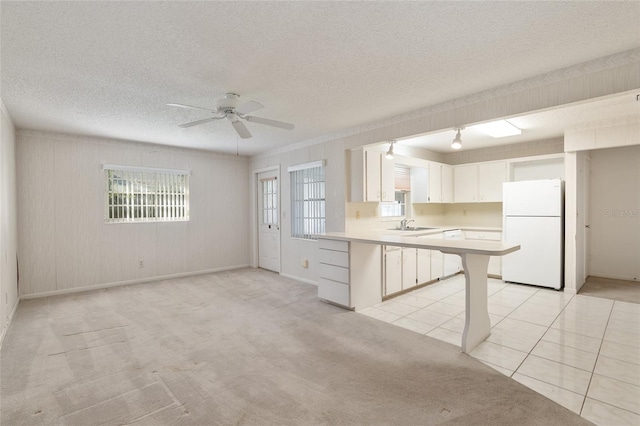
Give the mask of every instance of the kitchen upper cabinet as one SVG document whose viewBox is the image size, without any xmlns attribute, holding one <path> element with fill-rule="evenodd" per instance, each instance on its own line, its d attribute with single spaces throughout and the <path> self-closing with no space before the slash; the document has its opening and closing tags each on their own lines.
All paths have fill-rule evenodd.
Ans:
<svg viewBox="0 0 640 426">
<path fill-rule="evenodd" d="M 387 159 L 386 156 L 381 154 L 381 202 L 395 202 L 395 163 L 393 159 Z"/>
<path fill-rule="evenodd" d="M 450 173 L 451 170 L 449 166 L 434 162 L 430 162 L 421 167 L 411 167 L 411 197 L 412 203 L 440 203 L 445 202 L 443 198 L 443 170 L 447 168 L 446 173 Z M 454 193 L 451 186 L 450 194 Z"/>
<path fill-rule="evenodd" d="M 429 189 L 428 178 L 429 174 L 428 167 L 411 167 L 411 203 L 429 203 Z"/>
<path fill-rule="evenodd" d="M 455 203 L 466 203 L 477 202 L 477 184 L 478 174 L 477 165 L 473 164 L 474 165 L 463 165 L 454 167 L 453 171 L 454 189 L 454 199 Z"/>
<path fill-rule="evenodd" d="M 385 158 L 381 152 L 361 148 L 350 151 L 350 202 L 370 202 L 393 201 L 395 196 L 394 191 L 394 162 Z"/>
<path fill-rule="evenodd" d="M 507 171 L 506 162 L 492 162 L 457 166 L 453 168 L 454 192 L 454 202 L 459 203 L 488 202 L 502 202 L 502 185 L 506 180 L 506 175 Z"/>
<path fill-rule="evenodd" d="M 441 203 L 454 203 L 453 168 L 452 166 L 441 164 Z"/>
<path fill-rule="evenodd" d="M 478 202 L 502 202 L 502 190 L 503 184 L 506 180 L 507 168 L 505 162 L 494 162 L 490 163 L 484 163 L 478 164 Z"/>
</svg>

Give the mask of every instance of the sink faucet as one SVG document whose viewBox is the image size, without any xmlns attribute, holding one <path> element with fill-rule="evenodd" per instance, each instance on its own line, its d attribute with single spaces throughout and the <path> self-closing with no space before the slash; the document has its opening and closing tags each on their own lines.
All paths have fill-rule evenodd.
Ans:
<svg viewBox="0 0 640 426">
<path fill-rule="evenodd" d="M 404 230 L 408 228 L 408 224 L 412 222 L 414 222 L 414 220 L 409 220 L 406 218 L 402 220 L 401 219 L 400 225 L 400 229 Z"/>
</svg>

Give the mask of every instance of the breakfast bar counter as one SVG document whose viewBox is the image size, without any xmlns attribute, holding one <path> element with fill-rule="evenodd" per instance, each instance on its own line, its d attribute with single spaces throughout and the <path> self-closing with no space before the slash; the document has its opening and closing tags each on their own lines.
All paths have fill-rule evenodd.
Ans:
<svg viewBox="0 0 640 426">
<path fill-rule="evenodd" d="M 490 323 L 487 305 L 487 278 L 489 256 L 503 256 L 520 249 L 519 245 L 507 243 L 500 241 L 464 240 L 449 240 L 430 237 L 428 233 L 418 236 L 396 235 L 381 231 L 362 231 L 360 232 L 334 232 L 318 235 L 321 267 L 328 271 L 329 279 L 321 279 L 319 285 L 319 296 L 330 301 L 333 294 L 341 295 L 345 291 L 349 292 L 345 298 L 348 302 L 339 304 L 356 309 L 363 309 L 381 301 L 380 254 L 381 247 L 387 245 L 420 249 L 437 250 L 447 254 L 453 254 L 461 256 L 465 277 L 465 325 L 460 349 L 467 354 L 490 335 Z M 338 278 L 334 281 L 333 275 L 343 270 L 349 275 L 344 279 Z M 339 266 L 331 270 L 334 264 Z"/>
</svg>

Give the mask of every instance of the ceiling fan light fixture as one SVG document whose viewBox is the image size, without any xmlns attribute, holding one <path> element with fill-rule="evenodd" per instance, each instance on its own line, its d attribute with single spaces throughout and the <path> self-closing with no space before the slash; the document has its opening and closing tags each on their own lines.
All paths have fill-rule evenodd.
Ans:
<svg viewBox="0 0 640 426">
<path fill-rule="evenodd" d="M 451 144 L 451 148 L 455 150 L 458 150 L 462 148 L 461 134 L 461 130 L 464 128 L 459 128 L 455 130 L 457 130 L 457 133 Z"/>
<path fill-rule="evenodd" d="M 520 135 L 523 131 L 506 120 L 500 120 L 496 121 L 480 124 L 473 126 L 477 130 L 490 136 L 494 138 L 500 138 L 510 136 Z"/>
<path fill-rule="evenodd" d="M 393 151 L 395 141 L 393 139 L 390 143 L 389 149 L 385 155 L 385 159 L 386 158 L 390 160 L 394 158 L 394 149 Z"/>
</svg>

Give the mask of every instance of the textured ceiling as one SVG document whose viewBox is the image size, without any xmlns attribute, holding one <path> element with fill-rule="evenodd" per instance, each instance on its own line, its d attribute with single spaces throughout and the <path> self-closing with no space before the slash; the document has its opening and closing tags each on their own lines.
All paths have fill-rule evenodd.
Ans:
<svg viewBox="0 0 640 426">
<path fill-rule="evenodd" d="M 509 83 L 640 46 L 640 2 L 174 2 L 13 2 L 1 1 L 1 96 L 17 127 L 117 138 L 228 152 L 250 155 L 352 128 Z M 171 102 L 210 107 L 226 92 L 239 93 L 243 100 L 257 100 L 266 106 L 254 115 L 294 123 L 297 129 L 288 131 L 248 122 L 253 139 L 239 140 L 229 122 L 219 121 L 183 130 L 176 125 L 208 116 L 203 112 L 166 107 Z"/>
</svg>

